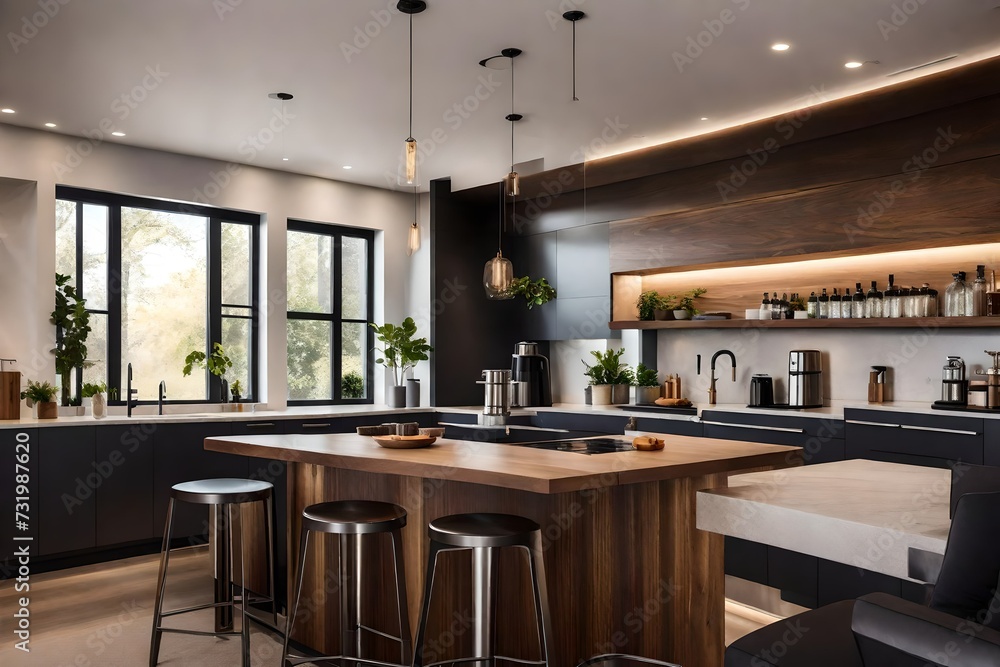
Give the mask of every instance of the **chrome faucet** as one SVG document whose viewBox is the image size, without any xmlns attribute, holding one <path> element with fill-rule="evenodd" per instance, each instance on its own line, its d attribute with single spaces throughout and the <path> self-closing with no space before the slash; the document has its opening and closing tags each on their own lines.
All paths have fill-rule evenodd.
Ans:
<svg viewBox="0 0 1000 667">
<path fill-rule="evenodd" d="M 132 416 L 132 408 L 137 405 L 137 401 L 133 402 L 132 397 L 138 395 L 138 390 L 133 388 L 132 387 L 133 374 L 132 369 L 132 364 L 128 362 L 127 369 L 127 392 L 126 396 L 127 414 L 128 418 Z"/>
<path fill-rule="evenodd" d="M 728 355 L 732 363 L 732 381 L 736 382 L 736 359 L 734 353 L 728 350 L 718 350 L 712 357 L 710 367 L 711 378 L 710 387 L 708 391 L 710 405 L 715 405 L 717 396 L 716 385 L 717 380 L 715 372 L 717 358 L 722 355 Z"/>
<path fill-rule="evenodd" d="M 166 396 L 166 385 L 164 380 L 159 383 L 158 394 L 158 414 L 161 415 L 163 414 L 163 402 Z"/>
</svg>

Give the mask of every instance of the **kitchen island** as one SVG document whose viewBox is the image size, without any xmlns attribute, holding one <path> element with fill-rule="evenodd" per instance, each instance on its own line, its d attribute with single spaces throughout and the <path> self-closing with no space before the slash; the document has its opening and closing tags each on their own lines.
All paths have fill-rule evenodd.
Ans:
<svg viewBox="0 0 1000 667">
<path fill-rule="evenodd" d="M 667 435 L 667 448 L 658 452 L 628 451 L 591 455 L 499 444 L 442 439 L 428 448 L 408 450 L 383 449 L 367 437 L 350 434 L 264 435 L 206 438 L 206 450 L 290 462 L 288 477 L 289 546 L 298 544 L 301 511 L 308 504 L 337 499 L 383 500 L 400 504 L 409 514 L 403 534 L 411 626 L 415 628 L 424 581 L 428 523 L 437 517 L 460 512 L 505 512 L 531 517 L 542 526 L 553 629 L 553 666 L 566 667 L 601 652 L 628 652 L 701 667 L 720 667 L 724 646 L 723 537 L 695 529 L 696 491 L 726 486 L 729 473 L 800 465 L 798 448 Z M 428 662 L 472 653 L 471 574 L 468 555 L 457 551 L 440 563 L 432 617 L 439 621 L 428 625 Z M 309 555 L 303 599 L 310 612 L 299 616 L 292 638 L 318 650 L 337 653 L 336 549 L 331 541 Z M 523 554 L 514 551 L 501 559 L 497 644 L 498 653 L 524 659 L 538 658 Z M 393 632 L 389 550 L 376 549 L 366 553 L 369 573 L 363 588 L 372 601 L 364 624 Z M 394 645 L 375 638 L 371 647 L 374 656 L 398 660 Z M 289 577 L 297 564 L 297 554 L 289 553 Z"/>
</svg>

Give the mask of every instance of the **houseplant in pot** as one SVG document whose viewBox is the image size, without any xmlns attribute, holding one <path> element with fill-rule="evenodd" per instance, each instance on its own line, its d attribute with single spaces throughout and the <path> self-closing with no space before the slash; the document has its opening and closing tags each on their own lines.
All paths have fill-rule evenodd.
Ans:
<svg viewBox="0 0 1000 667">
<path fill-rule="evenodd" d="M 651 321 L 656 319 L 657 311 L 665 309 L 665 299 L 657 291 L 649 290 L 641 293 L 637 300 L 636 304 L 640 321 Z"/>
<path fill-rule="evenodd" d="M 630 369 L 620 360 L 624 352 L 624 348 L 616 350 L 610 349 L 604 352 L 594 351 L 589 352 L 595 359 L 595 363 L 589 366 L 584 360 L 585 374 L 588 378 L 591 386 L 591 398 L 593 406 L 614 404 L 613 386 L 624 383 L 626 396 L 624 402 L 627 402 L 627 393 L 632 374 Z"/>
<path fill-rule="evenodd" d="M 373 323 L 369 324 L 374 330 L 377 341 L 381 344 L 382 348 L 379 352 L 382 356 L 376 359 L 376 363 L 384 366 L 392 371 L 393 384 L 387 395 L 387 406 L 394 408 L 405 407 L 405 387 L 403 380 L 407 371 L 415 367 L 416 363 L 428 359 L 428 352 L 434 351 L 425 337 L 413 338 L 418 330 L 412 317 L 407 317 L 399 326 L 389 323 L 379 326 Z"/>
<path fill-rule="evenodd" d="M 56 388 L 48 382 L 37 382 L 28 380 L 26 389 L 20 393 L 20 397 L 25 400 L 28 407 L 35 407 L 36 415 L 36 419 L 55 419 L 58 415 L 58 407 L 55 401 L 53 400 L 56 394 Z"/>
<path fill-rule="evenodd" d="M 85 411 L 85 415 L 91 415 L 96 419 L 102 419 L 105 415 L 106 403 L 105 396 L 107 389 L 105 382 L 99 383 L 83 383 L 81 390 L 81 401 Z"/>
<path fill-rule="evenodd" d="M 227 371 L 233 364 L 231 360 L 226 354 L 223 346 L 218 342 L 214 342 L 210 356 L 206 355 L 204 351 L 194 350 L 187 355 L 182 372 L 184 376 L 190 375 L 194 366 L 196 365 L 206 369 L 213 375 L 219 377 L 222 385 L 221 390 L 221 399 L 223 403 L 227 403 L 229 398 L 229 388 L 224 376 Z"/>
<path fill-rule="evenodd" d="M 75 287 L 71 284 L 69 276 L 56 273 L 55 308 L 51 314 L 51 322 L 57 327 L 56 347 L 51 350 L 55 358 L 56 371 L 61 379 L 61 402 L 63 406 L 71 406 L 71 377 L 72 371 L 83 367 L 87 359 L 86 341 L 91 329 L 89 322 L 90 315 L 86 308 L 86 300 L 79 296 Z"/>
<path fill-rule="evenodd" d="M 640 362 L 635 369 L 635 385 L 636 389 L 635 404 L 640 405 L 653 404 L 657 398 L 660 398 L 661 393 L 656 369 L 650 369 Z"/>
<path fill-rule="evenodd" d="M 556 298 L 556 290 L 547 281 L 544 277 L 534 281 L 528 276 L 524 276 L 519 278 L 515 278 L 511 285 L 510 292 L 512 296 L 522 296 L 526 301 L 528 309 L 532 309 L 535 305 L 542 305 Z"/>
<path fill-rule="evenodd" d="M 706 288 L 696 288 L 676 297 L 675 298 L 675 303 L 673 312 L 675 319 L 682 320 L 690 319 L 700 311 L 694 306 L 694 300 L 707 292 Z"/>
</svg>

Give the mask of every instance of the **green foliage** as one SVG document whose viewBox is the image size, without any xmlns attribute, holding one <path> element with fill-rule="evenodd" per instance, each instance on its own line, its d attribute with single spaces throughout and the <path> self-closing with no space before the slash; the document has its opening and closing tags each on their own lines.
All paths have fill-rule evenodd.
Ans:
<svg viewBox="0 0 1000 667">
<path fill-rule="evenodd" d="M 674 308 L 678 310 L 685 310 L 693 316 L 699 313 L 694 304 L 694 300 L 707 292 L 706 288 L 696 288 L 675 297 L 669 297 L 676 301 Z"/>
<path fill-rule="evenodd" d="M 556 298 L 556 290 L 549 284 L 545 278 L 541 278 L 533 282 L 529 276 L 513 279 L 510 290 L 513 296 L 523 296 L 527 302 L 527 307 L 530 309 L 537 305 L 542 305 Z"/>
<path fill-rule="evenodd" d="M 657 387 L 659 384 L 657 370 L 646 367 L 643 363 L 639 363 L 636 368 L 634 385 L 641 387 Z"/>
<path fill-rule="evenodd" d="M 426 338 L 413 338 L 417 330 L 415 322 L 411 317 L 407 317 L 399 327 L 388 322 L 380 327 L 373 323 L 369 324 L 374 330 L 378 342 L 382 344 L 381 356 L 375 360 L 377 364 L 383 365 L 393 371 L 394 386 L 402 386 L 402 378 L 408 369 L 413 368 L 418 361 L 429 359 L 427 353 L 433 351 Z"/>
<path fill-rule="evenodd" d="M 223 378 L 227 370 L 232 367 L 233 363 L 225 353 L 223 346 L 219 342 L 214 343 L 211 355 L 206 357 L 206 355 L 203 351 L 195 350 L 191 351 L 185 359 L 185 364 L 182 371 L 184 376 L 190 375 L 194 365 L 205 368 L 212 374 L 220 378 Z"/>
<path fill-rule="evenodd" d="M 589 378 L 592 385 L 615 384 L 631 384 L 634 376 L 631 370 L 627 365 L 621 362 L 621 358 L 625 351 L 623 347 L 619 350 L 609 349 L 603 353 L 599 351 L 590 352 L 597 362 L 592 366 L 583 361 L 585 368 L 585 375 Z"/>
<path fill-rule="evenodd" d="M 55 387 L 48 382 L 36 382 L 28 379 L 26 390 L 20 392 L 20 398 L 28 401 L 29 407 L 35 403 L 40 403 L 51 402 L 57 391 Z"/>
<path fill-rule="evenodd" d="M 107 387 L 105 382 L 101 382 L 99 383 L 83 383 L 81 391 L 81 396 L 84 398 L 92 397 L 98 393 L 107 393 Z"/>
<path fill-rule="evenodd" d="M 86 341 L 91 329 L 89 323 L 90 315 L 86 308 L 86 300 L 79 296 L 68 275 L 55 273 L 55 308 L 51 314 L 51 322 L 57 327 L 57 345 L 51 351 L 55 357 L 56 372 L 61 376 L 62 392 L 62 402 L 64 406 L 70 405 L 70 394 L 71 374 L 74 369 L 82 368 L 87 359 Z"/>
<path fill-rule="evenodd" d="M 360 374 L 352 371 L 343 376 L 341 382 L 341 392 L 342 398 L 350 398 L 354 399 L 363 398 L 364 394 L 364 380 Z"/>
<path fill-rule="evenodd" d="M 645 321 L 653 320 L 655 316 L 655 310 L 665 310 L 671 307 L 671 296 L 662 296 L 658 292 L 650 290 L 641 293 L 636 303 L 639 311 L 639 319 Z"/>
<path fill-rule="evenodd" d="M 242 395 L 242 388 L 241 384 L 239 380 L 235 380 L 230 387 L 230 391 L 234 400 L 238 400 Z"/>
</svg>

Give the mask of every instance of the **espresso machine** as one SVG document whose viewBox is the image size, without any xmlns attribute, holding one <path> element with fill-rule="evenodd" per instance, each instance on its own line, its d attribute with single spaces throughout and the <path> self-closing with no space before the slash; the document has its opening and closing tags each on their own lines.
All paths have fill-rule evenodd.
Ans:
<svg viewBox="0 0 1000 667">
<path fill-rule="evenodd" d="M 512 407 L 550 407 L 552 403 L 549 364 L 549 360 L 538 352 L 538 344 L 534 342 L 521 342 L 516 345 L 515 352 L 512 356 L 511 381 L 511 399 L 510 403 Z"/>
<path fill-rule="evenodd" d="M 789 408 L 818 408 L 823 406 L 822 367 L 820 350 L 792 350 L 789 355 L 788 384 Z"/>
<path fill-rule="evenodd" d="M 986 389 L 987 393 L 986 407 L 993 409 L 1000 409 L 1000 351 L 990 351 L 988 350 L 984 352 L 993 357 L 993 366 L 983 371 L 977 372 L 977 375 L 985 375 L 987 378 L 987 385 Z"/>
<path fill-rule="evenodd" d="M 966 377 L 966 365 L 960 356 L 948 356 L 942 374 L 942 394 L 941 403 L 952 405 L 965 405 L 967 401 L 969 384 Z"/>
</svg>

